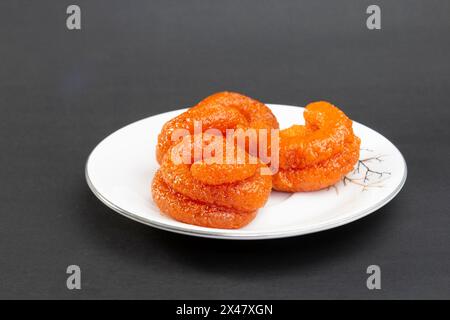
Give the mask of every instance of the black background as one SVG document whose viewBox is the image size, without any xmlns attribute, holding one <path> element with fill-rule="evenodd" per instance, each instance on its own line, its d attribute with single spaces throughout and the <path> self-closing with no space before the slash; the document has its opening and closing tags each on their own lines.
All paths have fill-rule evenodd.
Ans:
<svg viewBox="0 0 450 320">
<path fill-rule="evenodd" d="M 0 298 L 218 298 L 231 299 L 370 298 L 450 298 L 449 171 L 450 9 L 449 1 L 278 1 L 274 0 L 204 1 L 18 1 L 8 0 L 0 2 Z M 337 229 L 307 236 L 278 240 L 243 242 L 201 239 L 160 231 L 124 218 L 102 205 L 88 189 L 84 176 L 85 161 L 92 148 L 108 134 L 129 123 L 154 114 L 192 105 L 203 97 L 220 90 L 236 90 L 265 102 L 300 105 L 319 99 L 332 101 L 352 117 L 385 135 L 401 150 L 407 161 L 409 175 L 404 189 L 391 203 L 365 219 Z M 66 27 L 66 7 L 73 3 L 80 5 L 82 12 L 82 31 L 69 31 Z M 382 291 L 369 291 L 366 287 L 366 267 L 371 264 L 381 265 L 382 273 Z M 82 290 L 67 291 L 65 269 L 70 264 L 80 265 L 82 272 Z M 379 4 L 382 11 L 382 30 L 371 31 L 366 28 L 366 9 L 369 4 Z"/>
</svg>

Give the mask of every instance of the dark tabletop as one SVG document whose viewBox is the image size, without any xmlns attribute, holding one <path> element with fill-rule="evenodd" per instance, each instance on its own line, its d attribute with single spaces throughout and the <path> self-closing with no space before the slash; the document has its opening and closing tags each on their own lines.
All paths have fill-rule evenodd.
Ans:
<svg viewBox="0 0 450 320">
<path fill-rule="evenodd" d="M 277 0 L 213 1 L 105 1 L 35 1 L 7 0 L 0 3 L 0 298 L 250 298 L 254 299 L 349 298 L 450 298 L 450 214 L 448 198 L 449 187 L 450 53 L 450 1 L 281 1 Z M 123 217 L 104 206 L 90 191 L 85 181 L 84 168 L 87 156 L 101 139 L 124 125 L 154 114 L 192 105 L 207 95 L 222 90 L 238 91 L 265 102 L 300 105 L 319 99 L 332 101 L 354 119 L 382 133 L 400 149 L 406 159 L 409 175 L 403 190 L 391 203 L 364 219 L 336 229 L 311 235 L 277 240 L 239 242 L 188 237 L 154 229 Z M 66 7 L 74 2 L 82 9 L 82 30 L 70 31 L 66 28 Z M 373 264 L 380 265 L 382 272 L 382 289 L 370 291 L 366 288 L 366 267 Z M 366 7 L 374 2 L 381 7 L 382 30 L 368 30 L 366 26 Z M 73 263 L 82 269 L 82 289 L 69 291 L 66 287 L 66 267 Z"/>
</svg>

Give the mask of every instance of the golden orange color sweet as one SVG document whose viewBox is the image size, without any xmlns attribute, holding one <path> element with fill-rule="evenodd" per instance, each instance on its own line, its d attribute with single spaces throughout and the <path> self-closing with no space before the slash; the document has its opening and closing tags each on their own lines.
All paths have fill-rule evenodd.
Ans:
<svg viewBox="0 0 450 320">
<path fill-rule="evenodd" d="M 220 131 L 225 135 L 227 129 L 236 129 L 241 128 L 245 130 L 249 128 L 260 129 L 277 129 L 279 126 L 277 120 L 269 108 L 265 105 L 258 101 L 238 93 L 230 92 L 218 92 L 206 98 L 190 109 L 165 123 L 158 137 L 158 142 L 156 150 L 156 156 L 158 163 L 162 164 L 162 159 L 168 149 L 179 141 L 173 141 L 172 134 L 178 129 L 183 129 L 187 130 L 189 134 L 194 134 L 194 127 L 195 121 L 201 121 L 202 129 L 203 132 L 209 129 L 216 129 Z"/>
<path fill-rule="evenodd" d="M 160 168 L 153 179 L 152 188 L 152 198 L 160 210 L 176 220 L 186 223 L 207 227 L 228 229 L 241 228 L 253 220 L 258 209 L 264 206 L 270 194 L 272 186 L 272 176 L 260 174 L 260 167 L 265 166 L 254 157 L 256 163 L 252 163 L 248 160 L 252 157 L 243 152 L 247 160 L 243 163 L 224 163 L 225 151 L 221 156 L 220 161 L 215 162 L 205 157 L 196 161 L 191 158 L 192 164 L 174 160 L 181 159 L 181 155 L 186 149 L 190 149 L 193 155 L 194 144 L 192 136 L 188 136 L 184 140 L 173 146 L 166 152 L 162 159 Z M 211 143 L 223 142 L 223 137 L 215 137 Z M 234 160 L 238 159 L 240 153 L 234 153 Z"/>
<path fill-rule="evenodd" d="M 304 111 L 305 125 L 296 125 L 280 131 L 279 160 L 279 172 L 273 176 L 273 188 L 280 191 L 293 192 L 319 190 L 333 185 L 342 179 L 344 175 L 351 171 L 359 158 L 360 140 L 353 132 L 352 122 L 343 112 L 333 105 L 324 101 L 320 101 L 309 104 Z"/>
<path fill-rule="evenodd" d="M 156 157 L 161 166 L 155 175 L 151 187 L 153 200 L 161 211 L 174 219 L 185 223 L 207 227 L 230 229 L 241 228 L 253 220 L 260 208 L 264 206 L 272 189 L 288 192 L 314 191 L 328 187 L 338 182 L 352 169 L 359 158 L 360 140 L 353 132 L 352 122 L 343 112 L 333 105 L 324 101 L 315 102 L 308 105 L 304 111 L 305 125 L 294 125 L 279 132 L 279 146 L 270 146 L 270 130 L 279 128 L 277 120 L 269 108 L 260 102 L 240 94 L 231 92 L 220 92 L 206 98 L 190 109 L 165 123 L 158 137 Z M 234 162 L 229 162 L 226 140 L 227 129 L 266 129 L 268 134 L 266 155 L 278 153 L 278 172 L 273 176 L 261 174 L 261 168 L 268 169 L 266 161 L 260 153 L 254 154 L 246 141 L 244 145 L 236 145 L 231 156 Z M 195 127 L 197 122 L 201 122 L 200 134 Z M 200 145 L 202 152 L 196 155 L 195 150 Z M 182 129 L 183 134 L 177 134 L 177 129 Z M 211 133 L 209 129 L 214 129 L 218 133 Z M 258 131 L 258 140 L 263 131 Z M 232 140 L 232 146 L 237 140 Z"/>
</svg>

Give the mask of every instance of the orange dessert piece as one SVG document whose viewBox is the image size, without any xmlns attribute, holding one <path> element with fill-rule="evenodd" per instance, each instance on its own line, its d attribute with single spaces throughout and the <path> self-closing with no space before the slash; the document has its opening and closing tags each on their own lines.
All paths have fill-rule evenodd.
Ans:
<svg viewBox="0 0 450 320">
<path fill-rule="evenodd" d="M 227 129 L 246 129 L 250 128 L 259 129 L 267 129 L 270 134 L 270 129 L 278 129 L 278 123 L 275 117 L 267 106 L 256 100 L 240 94 L 231 92 L 220 92 L 207 97 L 196 105 L 185 112 L 165 123 L 158 137 L 158 142 L 156 150 L 156 156 L 157 160 L 161 165 L 164 156 L 171 146 L 177 143 L 179 140 L 174 141 L 172 136 L 176 129 L 185 129 L 187 134 L 194 134 L 195 122 L 200 120 L 202 133 L 209 129 L 215 129 L 220 131 L 225 135 Z"/>
<path fill-rule="evenodd" d="M 185 136 L 182 141 L 169 148 L 161 160 L 161 167 L 155 175 L 152 185 L 152 193 L 153 199 L 160 210 L 176 220 L 186 223 L 207 227 L 230 229 L 241 228 L 253 220 L 257 212 L 267 201 L 272 187 L 272 177 L 268 175 L 261 175 L 260 170 L 264 164 L 244 151 L 239 153 L 234 149 L 234 163 L 227 163 L 225 157 L 224 138 L 220 136 L 201 138 L 202 148 L 207 142 L 210 146 L 218 143 L 217 150 L 222 150 L 221 154 L 212 153 L 211 157 L 205 156 L 197 160 L 192 156 L 195 145 L 195 140 L 193 136 Z M 237 161 L 243 153 L 245 161 Z M 190 150 L 189 156 L 185 158 L 186 150 Z M 179 159 L 189 159 L 188 163 Z"/>
<path fill-rule="evenodd" d="M 279 171 L 273 177 L 273 188 L 280 191 L 290 192 L 319 190 L 330 186 L 342 179 L 344 175 L 351 171 L 359 158 L 360 140 L 353 132 L 351 120 L 340 110 L 328 102 L 322 101 L 309 104 L 304 111 L 305 125 L 296 125 L 280 131 L 279 160 Z"/>
</svg>

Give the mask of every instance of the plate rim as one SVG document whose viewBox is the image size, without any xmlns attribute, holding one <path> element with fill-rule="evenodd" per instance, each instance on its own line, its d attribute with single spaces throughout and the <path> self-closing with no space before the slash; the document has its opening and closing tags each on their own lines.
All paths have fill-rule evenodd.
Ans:
<svg viewBox="0 0 450 320">
<path fill-rule="evenodd" d="M 89 176 L 88 169 L 89 162 L 93 153 L 100 144 L 114 134 L 123 129 L 131 125 L 155 116 L 162 115 L 168 113 L 186 110 L 186 108 L 172 110 L 150 116 L 133 122 L 118 129 L 105 137 L 93 148 L 88 157 L 85 164 L 85 177 L 87 184 L 94 195 L 106 206 L 121 215 L 140 223 L 162 230 L 180 234 L 205 238 L 209 238 L 229 240 L 261 240 L 293 237 L 310 234 L 336 228 L 350 223 L 360 219 L 376 211 L 391 201 L 402 189 L 407 179 L 407 164 L 403 155 L 400 151 L 390 140 L 380 133 L 354 120 L 354 122 L 367 128 L 375 132 L 386 139 L 396 150 L 399 154 L 402 160 L 404 168 L 404 173 L 399 184 L 396 187 L 389 195 L 373 205 L 355 215 L 352 215 L 344 219 L 337 219 L 333 221 L 320 224 L 313 228 L 304 229 L 284 230 L 260 233 L 256 232 L 251 234 L 244 235 L 240 234 L 235 235 L 218 231 L 221 229 L 210 229 L 215 231 L 201 230 L 188 230 L 182 227 L 170 225 L 147 219 L 126 210 L 115 204 L 102 195 L 94 186 Z M 304 109 L 304 107 L 280 104 L 268 103 L 268 105 L 299 108 Z"/>
</svg>

